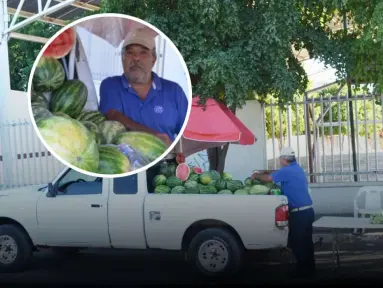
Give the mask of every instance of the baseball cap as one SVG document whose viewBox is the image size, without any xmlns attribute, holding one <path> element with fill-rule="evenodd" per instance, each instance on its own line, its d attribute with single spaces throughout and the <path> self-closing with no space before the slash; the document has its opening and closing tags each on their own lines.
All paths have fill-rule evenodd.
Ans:
<svg viewBox="0 0 383 288">
<path fill-rule="evenodd" d="M 280 156 L 295 156 L 295 154 L 294 150 L 290 147 L 286 147 L 282 148 L 280 152 Z"/>
<path fill-rule="evenodd" d="M 142 45 L 150 50 L 154 49 L 155 47 L 155 41 L 153 36 L 146 30 L 142 28 L 139 28 L 128 33 L 124 41 L 122 48 L 123 49 L 129 45 L 136 44 Z"/>
</svg>

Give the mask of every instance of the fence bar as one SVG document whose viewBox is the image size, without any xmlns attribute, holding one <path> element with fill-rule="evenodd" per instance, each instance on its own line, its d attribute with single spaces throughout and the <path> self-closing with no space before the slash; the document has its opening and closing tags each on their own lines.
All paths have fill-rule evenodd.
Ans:
<svg viewBox="0 0 383 288">
<path fill-rule="evenodd" d="M 343 173 L 343 163 L 342 146 L 342 137 L 343 139 L 342 132 L 341 115 L 340 102 L 337 103 L 338 121 L 338 133 L 339 137 L 338 141 L 339 145 L 340 166 L 341 173 L 342 171 Z M 344 178 L 342 173 L 341 179 L 342 183 L 343 182 Z M 337 98 L 339 99 L 340 92 L 339 94 L 338 92 Z"/>
<path fill-rule="evenodd" d="M 273 106 L 274 105 L 270 106 L 271 117 L 272 131 L 272 140 L 273 156 L 273 169 L 276 170 L 275 147 L 275 135 L 274 118 Z M 273 100 L 270 101 L 273 102 Z M 266 124 L 266 121 L 265 122 Z"/>
<path fill-rule="evenodd" d="M 378 150 L 377 141 L 376 116 L 375 107 L 376 109 L 375 101 L 372 101 L 373 111 L 373 118 L 374 122 L 373 126 L 374 136 L 374 146 L 375 154 L 374 152 L 375 158 L 375 171 L 377 171 L 379 170 L 378 165 L 378 159 L 377 148 Z M 378 181 L 378 176 L 376 173 L 376 181 Z"/>
<path fill-rule="evenodd" d="M 366 121 L 367 116 L 366 101 L 366 100 L 363 96 L 363 100 L 364 118 L 364 128 L 365 146 L 366 152 L 365 150 L 366 159 L 367 171 L 370 171 L 369 159 L 368 150 L 368 136 L 367 138 L 368 133 L 368 129 Z M 367 179 L 368 181 L 370 180 L 369 175 L 367 175 Z"/>
<path fill-rule="evenodd" d="M 297 155 L 300 162 L 300 143 L 299 138 L 300 134 L 300 130 L 298 110 L 298 105 L 295 101 L 296 118 L 296 128 L 297 144 Z"/>
<path fill-rule="evenodd" d="M 330 104 L 329 114 L 330 118 L 330 124 L 331 122 L 330 129 L 330 136 L 331 142 L 330 140 L 331 146 L 331 155 L 332 171 L 335 171 L 334 154 L 334 149 L 333 144 L 334 146 L 333 131 L 333 119 L 332 110 L 333 106 Z M 335 177 L 333 174 L 333 181 L 335 181 Z M 330 97 L 332 98 L 332 94 Z"/>
<path fill-rule="evenodd" d="M 320 102 L 321 114 L 321 118 L 320 120 L 322 125 L 321 125 L 322 143 L 323 158 L 323 162 L 322 169 L 325 174 L 326 172 L 326 164 L 327 162 L 325 148 L 325 142 L 324 123 L 324 109 L 323 96 L 321 93 L 320 97 L 321 103 Z M 322 177 L 322 182 L 324 182 L 326 181 L 326 177 L 325 175 L 323 179 Z"/>
</svg>

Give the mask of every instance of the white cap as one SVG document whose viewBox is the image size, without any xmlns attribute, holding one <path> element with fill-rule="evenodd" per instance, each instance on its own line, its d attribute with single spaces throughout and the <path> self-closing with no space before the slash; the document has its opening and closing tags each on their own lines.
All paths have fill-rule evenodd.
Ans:
<svg viewBox="0 0 383 288">
<path fill-rule="evenodd" d="M 146 29 L 140 28 L 139 28 L 128 33 L 124 41 L 122 48 L 124 48 L 129 45 L 134 44 L 138 44 L 143 46 L 149 49 L 149 50 L 153 50 L 155 47 L 155 41 L 153 36 Z"/>
<path fill-rule="evenodd" d="M 295 156 L 295 152 L 294 151 L 291 147 L 286 147 L 282 148 L 280 152 L 280 156 L 286 156 L 288 157 Z"/>
</svg>

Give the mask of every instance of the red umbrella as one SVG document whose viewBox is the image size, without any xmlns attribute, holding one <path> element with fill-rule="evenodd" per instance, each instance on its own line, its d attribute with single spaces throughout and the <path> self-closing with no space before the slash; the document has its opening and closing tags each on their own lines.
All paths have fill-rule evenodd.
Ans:
<svg viewBox="0 0 383 288">
<path fill-rule="evenodd" d="M 186 157 L 197 152 L 208 148 L 220 146 L 226 143 L 231 143 L 243 145 L 251 145 L 255 143 L 256 139 L 255 135 L 223 104 L 213 99 L 208 99 L 206 103 L 206 109 L 204 110 L 203 106 L 198 104 L 199 100 L 199 96 L 193 98 L 192 107 L 188 123 L 184 131 L 183 136 L 180 141 L 178 151 L 183 153 Z"/>
</svg>

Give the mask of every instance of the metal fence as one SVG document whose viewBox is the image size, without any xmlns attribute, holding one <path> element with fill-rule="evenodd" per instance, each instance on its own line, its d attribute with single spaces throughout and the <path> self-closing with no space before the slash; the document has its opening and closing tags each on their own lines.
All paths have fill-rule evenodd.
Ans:
<svg viewBox="0 0 383 288">
<path fill-rule="evenodd" d="M 271 101 L 264 105 L 264 114 L 268 165 L 268 169 L 279 169 L 279 151 L 284 146 L 291 146 L 296 152 L 298 161 L 305 170 L 310 183 L 369 181 L 383 181 L 383 122 L 381 102 L 383 97 L 375 97 L 370 94 L 354 94 L 349 97 L 348 91 L 344 92 L 344 86 L 330 89 L 331 84 L 324 87 L 309 91 L 299 99 L 282 109 L 275 103 Z"/>
<path fill-rule="evenodd" d="M 30 121 L 25 119 L 17 121 L 0 123 L 0 135 L 1 139 L 0 152 L 0 190 L 31 185 L 38 184 L 45 184 L 52 180 L 65 166 L 53 156 L 48 151 L 38 137 Z"/>
</svg>

